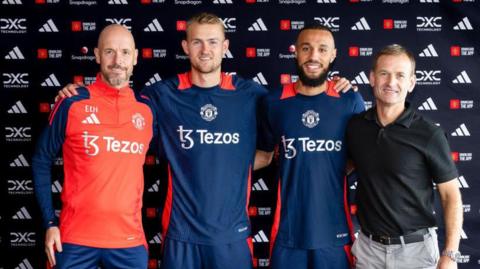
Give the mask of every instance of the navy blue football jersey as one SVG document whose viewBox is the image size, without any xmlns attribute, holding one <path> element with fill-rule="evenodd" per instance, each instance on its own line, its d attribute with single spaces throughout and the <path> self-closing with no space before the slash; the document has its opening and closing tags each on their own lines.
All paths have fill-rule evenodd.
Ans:
<svg viewBox="0 0 480 269">
<path fill-rule="evenodd" d="M 346 213 L 344 192 L 345 185 L 344 180 L 346 161 L 345 131 L 347 122 L 351 116 L 364 110 L 364 103 L 360 94 L 350 91 L 344 94 L 339 94 L 333 89 L 334 83 L 328 81 L 328 90 L 318 95 L 308 96 L 297 93 L 294 84 L 285 85 L 282 89 L 269 93 L 262 102 L 258 149 L 271 152 L 277 144 L 279 149 L 279 191 L 274 224 L 272 228 L 272 242 L 288 247 L 307 249 L 312 249 L 327 246 L 348 244 L 351 239 Z"/>
<path fill-rule="evenodd" d="M 256 146 L 256 120 L 257 106 L 261 96 L 266 94 L 267 90 L 255 82 L 222 73 L 221 84 L 210 88 L 201 88 L 192 84 L 189 72 L 174 78 L 156 83 L 141 92 L 149 97 L 158 114 L 161 146 L 168 162 L 168 189 L 165 207 L 162 218 L 163 233 L 171 239 L 201 244 L 227 243 L 246 238 L 250 235 L 250 225 L 247 213 L 247 203 L 249 196 L 251 174 Z"/>
</svg>

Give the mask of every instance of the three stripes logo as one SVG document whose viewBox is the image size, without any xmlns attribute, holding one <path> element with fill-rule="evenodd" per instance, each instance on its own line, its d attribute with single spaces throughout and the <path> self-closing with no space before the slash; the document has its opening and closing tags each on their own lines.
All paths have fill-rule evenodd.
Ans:
<svg viewBox="0 0 480 269">
<path fill-rule="evenodd" d="M 317 3 L 325 4 L 336 3 L 338 2 L 335 0 L 317 0 Z"/>
<path fill-rule="evenodd" d="M 61 193 L 63 189 L 61 184 L 59 180 L 57 180 L 53 182 L 51 187 L 52 193 Z"/>
<path fill-rule="evenodd" d="M 351 30 L 357 31 L 367 31 L 371 30 L 371 29 L 369 25 L 365 18 L 366 17 L 361 17 L 359 21 L 355 23 L 355 25 L 351 27 Z"/>
<path fill-rule="evenodd" d="M 463 176 L 459 176 L 458 179 L 459 184 L 459 188 L 470 188 L 470 187 L 466 180 L 464 176 L 462 175 Z"/>
<path fill-rule="evenodd" d="M 268 191 L 269 189 L 265 182 L 264 182 L 263 178 L 260 178 L 257 182 L 253 184 L 252 189 L 252 191 Z"/>
<path fill-rule="evenodd" d="M 144 28 L 144 32 L 163 32 L 164 30 L 160 23 L 159 23 L 158 19 L 155 18 L 152 22 L 147 25 L 148 26 Z"/>
<path fill-rule="evenodd" d="M 455 129 L 455 131 L 451 133 L 451 136 L 471 136 L 470 132 L 469 131 L 464 123 L 462 123 L 459 127 Z"/>
<path fill-rule="evenodd" d="M 21 5 L 23 4 L 21 0 L 3 0 L 2 3 L 2 5 Z"/>
<path fill-rule="evenodd" d="M 471 84 L 472 82 L 465 70 L 463 70 L 452 82 L 455 84 Z"/>
<path fill-rule="evenodd" d="M 22 155 L 24 154 L 19 154 L 17 158 L 10 163 L 10 167 L 30 167 L 30 163 L 29 165 L 26 158 L 25 160 L 25 156 Z"/>
<path fill-rule="evenodd" d="M 269 241 L 268 237 L 266 235 L 263 230 L 261 230 L 254 236 L 252 241 L 255 243 L 268 243 Z"/>
<path fill-rule="evenodd" d="M 128 1 L 126 0 L 109 0 L 108 3 L 110 5 L 128 5 Z"/>
<path fill-rule="evenodd" d="M 231 0 L 213 0 L 213 4 L 233 4 L 233 1 Z"/>
<path fill-rule="evenodd" d="M 159 74 L 157 73 L 156 73 L 144 84 L 147 86 L 149 86 L 153 84 L 162 80 Z"/>
<path fill-rule="evenodd" d="M 14 161 L 10 163 L 10 167 L 28 167 L 30 166 L 28 162 L 24 156 L 23 154 L 20 154 Z"/>
<path fill-rule="evenodd" d="M 438 54 L 433 46 L 433 44 L 429 44 L 419 55 L 421 57 L 438 57 Z"/>
<path fill-rule="evenodd" d="M 369 80 L 364 71 L 362 71 L 350 82 L 353 84 L 369 84 Z"/>
<path fill-rule="evenodd" d="M 234 58 L 233 55 L 229 49 L 227 49 L 227 50 L 223 56 L 223 58 L 230 59 Z"/>
<path fill-rule="evenodd" d="M 17 267 L 14 268 L 16 269 L 34 269 L 32 265 L 31 264 L 28 259 L 25 258 L 25 259 L 21 261 Z"/>
<path fill-rule="evenodd" d="M 460 235 L 461 239 L 468 239 L 468 237 L 464 230 L 462 228 L 461 234 Z"/>
<path fill-rule="evenodd" d="M 156 180 L 156 181 L 148 190 L 148 192 L 159 192 L 160 184 L 160 180 Z"/>
<path fill-rule="evenodd" d="M 438 110 L 437 107 L 433 101 L 433 100 L 430 96 L 428 99 L 421 104 L 418 108 L 418 110 L 430 111 L 433 110 Z"/>
<path fill-rule="evenodd" d="M 468 18 L 469 17 L 465 17 L 458 23 L 452 28 L 455 30 L 473 30 L 473 28 Z"/>
<path fill-rule="evenodd" d="M 7 112 L 9 114 L 26 114 L 28 113 L 21 101 L 17 101 Z"/>
<path fill-rule="evenodd" d="M 38 31 L 41 32 L 59 32 L 59 31 L 52 19 L 50 19 L 41 27 L 40 27 Z"/>
<path fill-rule="evenodd" d="M 160 233 L 158 233 L 148 242 L 151 244 L 161 244 L 162 242 L 162 237 Z"/>
<path fill-rule="evenodd" d="M 264 23 L 262 19 L 263 18 L 258 18 L 248 29 L 248 31 L 268 31 L 268 29 Z"/>
<path fill-rule="evenodd" d="M 27 210 L 26 207 L 21 207 L 20 210 L 15 213 L 12 217 L 12 219 L 21 220 L 32 219 L 31 215 L 30 214 Z"/>
<path fill-rule="evenodd" d="M 54 74 L 53 73 L 49 75 L 41 84 L 42 87 L 59 87 L 61 86 L 58 80 Z"/>
<path fill-rule="evenodd" d="M 24 55 L 23 54 L 20 50 L 18 46 L 15 46 L 4 58 L 8 60 L 21 60 L 25 59 Z"/>
<path fill-rule="evenodd" d="M 253 81 L 254 81 L 261 85 L 268 85 L 268 83 L 264 76 L 260 71 L 259 74 L 258 72 L 254 78 L 253 77 Z"/>
<path fill-rule="evenodd" d="M 82 124 L 100 124 L 100 122 L 96 115 L 94 114 L 96 113 L 93 113 L 91 114 L 85 118 L 82 122 Z"/>
</svg>

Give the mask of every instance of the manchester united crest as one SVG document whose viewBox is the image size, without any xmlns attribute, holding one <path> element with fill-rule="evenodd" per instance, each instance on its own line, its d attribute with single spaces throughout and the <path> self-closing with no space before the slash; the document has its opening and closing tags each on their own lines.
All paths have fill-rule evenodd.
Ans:
<svg viewBox="0 0 480 269">
<path fill-rule="evenodd" d="M 202 105 L 200 112 L 201 117 L 205 120 L 210 122 L 211 121 L 215 119 L 218 114 L 217 108 L 211 104 L 207 104 L 203 106 Z"/>
<path fill-rule="evenodd" d="M 135 128 L 139 130 L 143 130 L 145 126 L 145 120 L 143 116 L 139 113 L 134 113 L 136 114 L 132 115 L 132 122 Z"/>
<path fill-rule="evenodd" d="M 319 114 L 313 110 L 309 110 L 302 114 L 302 122 L 306 127 L 311 128 L 315 127 L 318 123 L 320 119 L 319 118 Z"/>
</svg>

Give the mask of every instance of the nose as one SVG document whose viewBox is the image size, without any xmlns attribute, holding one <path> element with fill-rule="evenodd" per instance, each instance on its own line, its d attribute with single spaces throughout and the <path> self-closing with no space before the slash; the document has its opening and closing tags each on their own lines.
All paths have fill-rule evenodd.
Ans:
<svg viewBox="0 0 480 269">
<path fill-rule="evenodd" d="M 394 76 L 392 75 L 388 75 L 387 77 L 387 81 L 386 81 L 389 86 L 390 86 L 394 85 L 396 80 Z"/>
</svg>

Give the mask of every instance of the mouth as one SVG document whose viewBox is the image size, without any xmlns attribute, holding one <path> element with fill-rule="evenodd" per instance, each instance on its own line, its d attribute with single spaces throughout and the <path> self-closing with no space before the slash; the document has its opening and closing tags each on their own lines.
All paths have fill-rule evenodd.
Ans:
<svg viewBox="0 0 480 269">
<path fill-rule="evenodd" d="M 396 94 L 400 91 L 390 88 L 385 88 L 384 87 L 383 92 L 385 92 L 389 94 Z"/>
<path fill-rule="evenodd" d="M 324 66 L 320 63 L 316 62 L 307 62 L 303 64 L 303 66 L 306 72 L 313 73 L 319 72 L 322 71 L 323 67 Z"/>
</svg>

